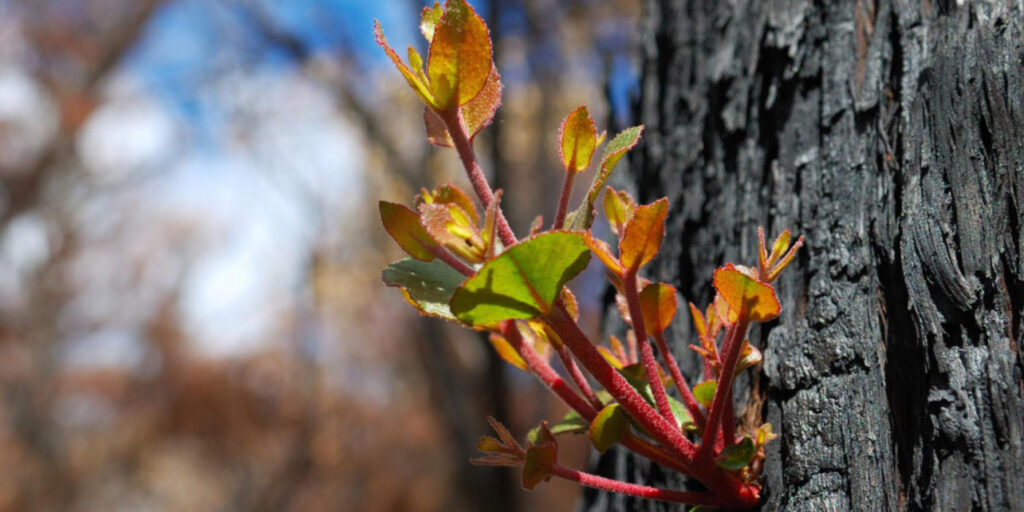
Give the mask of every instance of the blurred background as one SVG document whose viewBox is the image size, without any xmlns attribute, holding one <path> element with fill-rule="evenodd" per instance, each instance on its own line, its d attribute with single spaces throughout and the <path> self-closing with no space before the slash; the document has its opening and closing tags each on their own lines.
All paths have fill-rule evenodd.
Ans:
<svg viewBox="0 0 1024 512">
<path fill-rule="evenodd" d="M 426 46 L 417 29 L 421 0 L 0 0 L 0 511 L 386 511 L 571 510 L 580 492 L 571 485 L 550 484 L 524 494 L 514 470 L 467 466 L 491 413 L 522 434 L 542 417 L 559 418 L 561 409 L 528 377 L 499 361 L 479 335 L 436 320 L 423 320 L 380 280 L 380 270 L 401 254 L 379 225 L 376 202 L 380 198 L 410 204 L 419 187 L 466 182 L 453 151 L 433 148 L 425 141 L 419 102 L 372 39 L 372 21 L 379 17 L 393 47 Z M 479 0 L 472 2 L 490 25 L 506 94 L 494 125 L 476 139 L 477 154 L 505 195 L 512 226 L 521 234 L 538 213 L 550 220 L 561 176 L 555 146 L 557 124 L 575 106 L 586 103 L 600 126 L 613 133 L 630 122 L 628 105 L 635 88 L 633 40 L 640 8 L 630 0 Z M 585 281 L 578 293 L 595 329 L 602 288 Z M 564 447 L 566 460 L 586 464 L 585 441 Z"/>
</svg>

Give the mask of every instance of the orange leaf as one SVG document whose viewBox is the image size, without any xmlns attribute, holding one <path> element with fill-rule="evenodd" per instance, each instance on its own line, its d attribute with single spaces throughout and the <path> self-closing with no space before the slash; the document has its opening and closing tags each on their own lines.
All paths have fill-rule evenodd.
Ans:
<svg viewBox="0 0 1024 512">
<path fill-rule="evenodd" d="M 624 229 L 624 233 L 620 243 L 620 260 L 625 267 L 635 270 L 649 262 L 658 252 L 664 236 L 665 230 L 664 224 L 667 213 L 668 201 L 665 197 L 651 204 L 637 207 Z"/>
<path fill-rule="evenodd" d="M 663 283 L 656 283 L 646 286 L 639 294 L 639 300 L 644 323 L 650 332 L 663 332 L 669 327 L 677 311 L 676 291 L 674 287 Z"/>
<path fill-rule="evenodd" d="M 486 24 L 464 0 L 449 0 L 445 4 L 443 14 L 434 27 L 433 36 L 430 44 L 427 71 L 430 82 L 430 88 L 436 99 L 435 108 L 440 111 L 467 104 L 477 96 L 483 88 L 491 72 L 492 66 L 492 44 Z"/>
<path fill-rule="evenodd" d="M 527 364 L 506 339 L 498 334 L 491 334 L 489 339 L 492 345 L 501 358 L 518 369 L 525 371 L 527 370 Z"/>
<path fill-rule="evenodd" d="M 720 296 L 728 303 L 729 309 L 739 314 L 744 314 L 753 321 L 764 322 L 774 319 L 780 314 L 781 307 L 774 290 L 771 286 L 753 279 L 732 265 L 728 265 L 715 270 L 713 283 Z"/>
<path fill-rule="evenodd" d="M 706 337 L 707 330 L 704 316 L 702 314 L 698 308 L 691 302 L 689 304 L 690 311 L 693 318 L 693 321 L 699 337 L 702 338 Z"/>
<path fill-rule="evenodd" d="M 608 246 L 604 241 L 593 237 L 589 231 L 584 233 L 584 240 L 587 246 L 601 261 L 609 270 L 612 274 L 620 275 L 625 271 L 617 258 L 612 255 Z"/>
<path fill-rule="evenodd" d="M 460 108 L 468 131 L 471 142 L 476 134 L 491 123 L 497 110 L 501 103 L 502 91 L 502 85 L 496 68 L 492 67 L 491 73 L 484 87 L 474 99 Z M 431 108 L 424 108 L 424 115 L 428 141 L 437 146 L 444 147 L 455 147 L 453 142 L 442 119 Z"/>
<path fill-rule="evenodd" d="M 566 117 L 559 130 L 559 148 L 562 162 L 565 169 L 569 172 L 583 172 L 588 166 L 596 148 L 597 140 L 597 135 L 594 123 L 585 106 L 580 106 Z"/>
<path fill-rule="evenodd" d="M 404 251 L 415 259 L 423 261 L 431 261 L 435 258 L 433 249 L 439 246 L 421 224 L 419 216 L 414 211 L 403 205 L 384 201 L 380 201 L 379 206 L 381 218 L 385 229 Z"/>
<path fill-rule="evenodd" d="M 422 71 L 419 74 L 402 61 L 400 57 L 394 49 L 389 46 L 384 35 L 379 21 L 375 21 L 375 25 L 374 30 L 377 43 L 384 48 L 386 53 L 412 88 L 428 106 L 434 107 L 438 106 L 434 95 L 431 90 L 430 86 L 420 78 Z"/>
</svg>

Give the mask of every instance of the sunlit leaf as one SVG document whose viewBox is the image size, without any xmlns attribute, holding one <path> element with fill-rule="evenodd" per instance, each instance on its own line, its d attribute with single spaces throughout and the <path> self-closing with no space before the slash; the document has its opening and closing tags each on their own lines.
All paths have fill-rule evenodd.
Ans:
<svg viewBox="0 0 1024 512">
<path fill-rule="evenodd" d="M 665 219 L 667 215 L 668 201 L 664 197 L 653 203 L 637 207 L 629 221 L 625 227 L 623 236 L 620 242 L 620 262 L 629 269 L 636 269 L 648 263 L 659 251 L 665 232 Z"/>
<path fill-rule="evenodd" d="M 712 403 L 717 389 L 717 382 L 714 380 L 709 380 L 697 384 L 693 389 L 693 395 L 698 402 L 706 408 L 710 409 Z"/>
<path fill-rule="evenodd" d="M 625 226 L 633 214 L 636 208 L 636 204 L 632 197 L 625 190 L 617 191 L 611 187 L 607 187 L 604 197 L 604 204 L 605 214 L 611 229 L 614 234 L 619 237 L 623 236 Z"/>
<path fill-rule="evenodd" d="M 748 466 L 752 460 L 756 451 L 753 440 L 749 436 L 745 436 L 739 443 L 733 444 L 725 447 L 721 452 L 716 460 L 718 466 L 731 471 L 738 471 Z"/>
<path fill-rule="evenodd" d="M 403 259 L 388 266 L 383 273 L 383 281 L 389 286 L 401 288 L 406 296 L 423 314 L 451 320 L 456 320 L 448 305 L 454 292 L 466 278 L 439 260 L 424 262 L 413 259 Z"/>
<path fill-rule="evenodd" d="M 480 131 L 491 123 L 501 102 L 503 88 L 496 68 L 493 68 L 484 87 L 474 99 L 460 108 L 471 141 Z M 454 147 L 454 143 L 442 119 L 431 108 L 424 108 L 424 115 L 428 141 L 437 146 L 444 147 Z"/>
<path fill-rule="evenodd" d="M 641 125 L 628 128 L 616 135 L 608 144 L 603 152 L 601 165 L 602 169 L 612 170 L 623 156 L 638 143 L 645 126 Z M 603 187 L 603 181 L 597 188 Z"/>
<path fill-rule="evenodd" d="M 436 2 L 431 6 L 424 7 L 421 16 L 420 30 L 428 42 L 432 41 L 434 35 L 435 27 L 440 20 L 443 10 L 439 2 Z"/>
<path fill-rule="evenodd" d="M 699 337 L 704 338 L 707 332 L 705 318 L 697 307 L 690 301 L 689 306 L 694 325 Z"/>
<path fill-rule="evenodd" d="M 589 426 L 589 436 L 592 443 L 599 452 L 603 453 L 612 446 L 621 441 L 629 430 L 629 418 L 619 404 L 611 404 L 602 409 Z"/>
<path fill-rule="evenodd" d="M 590 257 L 590 252 L 580 235 L 576 233 L 555 231 L 539 235 L 513 245 L 497 257 L 487 262 L 455 292 L 450 303 L 452 312 L 463 322 L 471 326 L 489 326 L 508 319 L 527 319 L 551 312 L 554 302 L 564 285 L 586 267 Z"/>
<path fill-rule="evenodd" d="M 445 183 L 433 191 L 427 191 L 424 189 L 418 198 L 419 203 L 438 204 L 453 204 L 461 208 L 469 217 L 472 224 L 479 224 L 479 216 L 475 204 L 468 194 L 458 187 L 450 183 Z"/>
<path fill-rule="evenodd" d="M 429 85 L 422 80 L 417 73 L 408 66 L 388 43 L 385 38 L 379 21 L 375 21 L 375 25 L 374 30 L 377 43 L 384 49 L 386 53 L 412 88 L 428 106 L 437 107 L 438 105 L 435 97 Z"/>
<path fill-rule="evenodd" d="M 621 275 L 624 270 L 618 259 L 612 255 L 608 246 L 604 241 L 592 236 L 588 232 L 584 234 L 584 240 L 589 248 L 608 269 L 612 274 Z"/>
<path fill-rule="evenodd" d="M 430 89 L 434 94 L 438 111 L 465 105 L 476 97 L 484 87 L 492 68 L 492 45 L 487 27 L 484 22 L 464 0 L 448 0 L 445 4 L 442 16 L 434 26 L 433 36 L 430 45 L 427 66 L 427 74 L 430 80 Z"/>
<path fill-rule="evenodd" d="M 677 311 L 676 291 L 674 287 L 663 283 L 655 283 L 645 286 L 639 294 L 639 300 L 645 326 L 651 332 L 663 332 L 669 327 Z"/>
<path fill-rule="evenodd" d="M 565 118 L 559 130 L 559 149 L 562 163 L 567 172 L 583 172 L 588 166 L 596 148 L 597 136 L 594 122 L 585 106 L 580 106 Z"/>
<path fill-rule="evenodd" d="M 379 206 L 382 223 L 389 234 L 407 254 L 418 260 L 425 261 L 432 261 L 435 257 L 433 250 L 438 244 L 421 225 L 419 215 L 404 205 L 384 201 L 380 201 Z"/>
<path fill-rule="evenodd" d="M 491 334 L 489 340 L 494 348 L 501 358 L 513 366 L 523 371 L 527 371 L 527 364 L 511 345 L 506 338 L 496 334 Z"/>
<path fill-rule="evenodd" d="M 782 309 L 774 290 L 770 285 L 757 281 L 731 265 L 715 269 L 713 284 L 718 293 L 728 304 L 731 310 L 745 314 L 753 321 L 765 322 L 776 318 Z"/>
</svg>

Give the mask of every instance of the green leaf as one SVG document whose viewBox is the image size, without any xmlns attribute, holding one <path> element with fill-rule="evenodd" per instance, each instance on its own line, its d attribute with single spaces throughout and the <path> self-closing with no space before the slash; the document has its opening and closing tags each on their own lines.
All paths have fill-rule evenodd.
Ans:
<svg viewBox="0 0 1024 512">
<path fill-rule="evenodd" d="M 717 387 L 717 382 L 714 380 L 709 380 L 698 384 L 693 389 L 693 393 L 696 400 L 706 408 L 710 409 Z"/>
<path fill-rule="evenodd" d="M 413 259 L 403 259 L 388 266 L 384 271 L 382 277 L 384 282 L 389 286 L 401 288 L 406 299 L 424 314 L 455 321 L 456 317 L 452 313 L 448 305 L 454 292 L 462 283 L 465 277 L 439 260 L 424 262 Z"/>
<path fill-rule="evenodd" d="M 455 292 L 450 303 L 452 313 L 462 322 L 471 326 L 492 326 L 506 319 L 529 319 L 552 311 L 553 305 L 563 286 L 582 271 L 589 261 L 590 252 L 581 236 L 576 233 L 555 231 L 533 237 L 511 246 L 503 253 L 486 263 Z"/>
<path fill-rule="evenodd" d="M 629 418 L 618 403 L 607 406 L 601 410 L 590 425 L 589 430 L 589 436 L 592 443 L 599 452 L 603 453 L 612 446 L 620 441 L 627 433 L 629 429 Z"/>
<path fill-rule="evenodd" d="M 641 125 L 628 128 L 616 135 L 607 145 L 602 156 L 602 168 L 611 171 L 623 156 L 638 143 L 645 126 Z M 604 186 L 602 181 L 601 186 L 597 187 L 599 189 Z"/>
<path fill-rule="evenodd" d="M 527 435 L 527 439 L 531 445 L 541 445 L 549 443 L 557 443 L 557 440 L 554 436 L 554 432 L 548 428 L 546 420 L 539 424 L 529 431 Z"/>
<path fill-rule="evenodd" d="M 745 436 L 741 442 L 727 446 L 721 452 L 716 460 L 718 466 L 724 469 L 732 471 L 740 470 L 748 466 L 756 453 L 754 441 L 748 436 Z"/>
<path fill-rule="evenodd" d="M 581 416 L 580 416 L 578 412 L 571 410 L 557 423 L 551 427 L 551 432 L 556 435 L 570 433 L 577 433 L 587 431 L 589 427 L 590 423 Z"/>
</svg>

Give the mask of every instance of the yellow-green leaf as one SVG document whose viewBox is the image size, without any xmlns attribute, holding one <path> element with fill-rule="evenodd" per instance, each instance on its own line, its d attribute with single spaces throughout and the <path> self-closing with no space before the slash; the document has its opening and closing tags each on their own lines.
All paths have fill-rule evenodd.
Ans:
<svg viewBox="0 0 1024 512">
<path fill-rule="evenodd" d="M 436 2 L 431 6 L 424 7 L 421 16 L 420 30 L 428 42 L 432 41 L 434 34 L 435 28 L 440 19 L 443 12 L 440 2 Z"/>
<path fill-rule="evenodd" d="M 495 258 L 487 262 L 455 292 L 450 303 L 453 314 L 463 322 L 471 326 L 490 326 L 507 319 L 528 319 L 550 312 L 563 286 L 585 268 L 590 258 L 590 252 L 579 233 L 556 231 L 542 234 L 517 243 Z"/>
<path fill-rule="evenodd" d="M 492 68 L 492 45 L 486 24 L 464 0 L 449 0 L 445 3 L 443 14 L 434 27 L 433 35 L 430 45 L 427 66 L 427 74 L 430 80 L 430 89 L 434 94 L 436 102 L 435 107 L 439 110 L 465 105 L 477 96 L 484 87 Z"/>
<path fill-rule="evenodd" d="M 676 291 L 674 287 L 664 283 L 655 283 L 645 286 L 639 294 L 639 298 L 644 324 L 650 332 L 663 332 L 669 327 L 677 311 Z"/>
<path fill-rule="evenodd" d="M 563 419 L 551 427 L 551 433 L 555 435 L 570 433 L 580 433 L 588 430 L 590 423 L 581 416 L 578 412 L 571 410 L 563 418 Z"/>
<path fill-rule="evenodd" d="M 667 199 L 663 198 L 653 203 L 637 207 L 624 229 L 624 233 L 620 243 L 620 260 L 624 266 L 630 269 L 637 269 L 649 262 L 659 251 L 665 232 L 665 220 L 667 213 L 668 203 Z"/>
<path fill-rule="evenodd" d="M 611 404 L 602 409 L 591 423 L 589 429 L 589 434 L 591 442 L 598 451 L 603 453 L 611 447 L 622 440 L 629 430 L 629 418 L 619 404 Z"/>
<path fill-rule="evenodd" d="M 600 170 L 596 174 L 586 197 L 582 204 L 567 216 L 566 227 L 571 230 L 589 230 L 594 220 L 594 205 L 598 195 L 607 182 L 614 167 L 626 152 L 636 145 L 644 128 L 643 125 L 629 128 L 620 133 L 605 147 Z"/>
<path fill-rule="evenodd" d="M 595 125 L 585 106 L 580 106 L 566 117 L 559 130 L 559 147 L 562 163 L 567 172 L 583 172 L 588 166 L 596 148 L 597 136 Z"/>
<path fill-rule="evenodd" d="M 730 309 L 738 314 L 744 314 L 753 321 L 764 322 L 771 320 L 777 317 L 781 311 L 781 307 L 774 290 L 770 285 L 760 282 L 750 277 L 731 265 L 715 269 L 713 284 L 718 293 L 728 304 Z"/>
<path fill-rule="evenodd" d="M 420 76 L 408 66 L 388 43 L 384 35 L 379 21 L 375 21 L 375 25 L 374 30 L 377 43 L 384 49 L 386 53 L 412 88 L 428 106 L 436 108 L 438 107 L 435 97 L 429 85 L 421 80 Z"/>
<path fill-rule="evenodd" d="M 710 409 L 712 403 L 717 389 L 717 382 L 714 380 L 709 380 L 697 384 L 693 389 L 693 395 L 698 402 L 706 408 Z"/>
<path fill-rule="evenodd" d="M 752 460 L 756 452 L 755 444 L 749 436 L 745 436 L 741 442 L 727 446 L 723 449 L 716 460 L 718 466 L 731 471 L 738 471 L 748 466 Z"/>
<path fill-rule="evenodd" d="M 382 223 L 389 234 L 407 254 L 420 261 L 431 261 L 435 258 L 433 248 L 439 247 L 437 243 L 421 225 L 419 215 L 404 205 L 384 201 L 380 201 L 379 206 Z"/>
<path fill-rule="evenodd" d="M 617 191 L 611 187 L 607 187 L 604 197 L 604 205 L 605 213 L 611 229 L 614 234 L 619 237 L 623 236 L 625 226 L 636 209 L 636 204 L 632 197 L 625 190 Z"/>
</svg>

